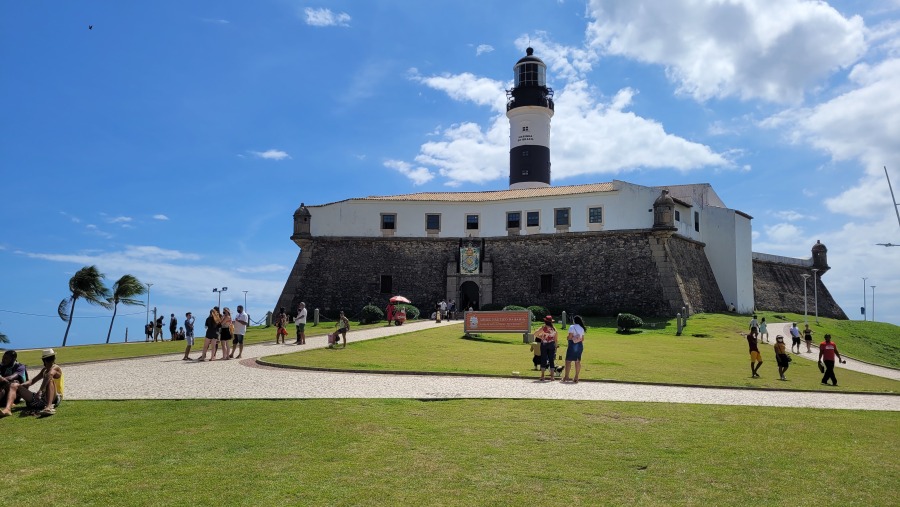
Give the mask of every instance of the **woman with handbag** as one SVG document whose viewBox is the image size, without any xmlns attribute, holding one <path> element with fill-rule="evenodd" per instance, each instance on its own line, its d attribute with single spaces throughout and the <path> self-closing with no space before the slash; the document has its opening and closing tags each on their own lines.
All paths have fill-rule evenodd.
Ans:
<svg viewBox="0 0 900 507">
<path fill-rule="evenodd" d="M 786 352 L 786 348 L 783 336 L 781 335 L 777 335 L 774 347 L 780 380 L 785 381 L 785 373 L 789 366 L 791 361 L 790 357 Z"/>
<path fill-rule="evenodd" d="M 210 361 L 214 360 L 215 348 L 218 344 L 220 323 L 221 317 L 216 308 L 212 308 L 205 322 L 206 330 L 204 340 L 204 345 L 200 357 L 196 360 L 201 362 L 205 360 L 207 351 L 212 346 L 213 348 Z"/>
</svg>

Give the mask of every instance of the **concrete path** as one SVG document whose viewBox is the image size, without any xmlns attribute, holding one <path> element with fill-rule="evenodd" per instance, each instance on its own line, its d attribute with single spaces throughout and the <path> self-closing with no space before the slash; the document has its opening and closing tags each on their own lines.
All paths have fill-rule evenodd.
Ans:
<svg viewBox="0 0 900 507">
<path fill-rule="evenodd" d="M 813 408 L 900 411 L 900 396 L 847 394 L 823 392 L 795 392 L 716 388 L 702 388 L 595 382 L 566 383 L 537 381 L 532 378 L 506 378 L 371 374 L 308 371 L 257 366 L 254 358 L 326 346 L 326 337 L 310 337 L 304 346 L 265 344 L 247 346 L 242 360 L 205 362 L 181 361 L 181 354 L 176 355 L 111 361 L 65 366 L 67 400 L 154 399 L 400 398 L 419 399 L 474 398 L 597 400 Z M 399 328 L 387 327 L 356 331 L 348 333 L 348 341 L 353 342 L 439 326 L 460 325 L 460 321 L 438 323 L 428 322 L 408 323 Z"/>
<path fill-rule="evenodd" d="M 835 363 L 835 375 L 840 379 L 840 369 L 845 369 L 882 377 L 900 381 L 900 370 L 892 369 L 859 361 L 855 359 L 848 358 L 842 354 L 846 361 L 846 364 Z M 768 326 L 769 332 L 769 342 L 775 344 L 775 336 L 781 334 L 785 339 L 785 343 L 789 351 L 791 344 L 790 328 L 793 323 L 773 323 Z M 801 343 L 801 354 L 791 354 L 791 357 L 796 358 L 798 357 L 816 362 L 818 361 L 819 345 L 824 340 L 823 336 L 814 336 L 813 344 L 811 349 L 812 353 L 806 353 L 806 346 L 805 342 Z M 840 344 L 839 337 L 833 337 L 838 346 L 840 352 Z M 798 322 L 798 326 L 801 330 L 801 339 L 802 337 L 802 326 Z"/>
</svg>

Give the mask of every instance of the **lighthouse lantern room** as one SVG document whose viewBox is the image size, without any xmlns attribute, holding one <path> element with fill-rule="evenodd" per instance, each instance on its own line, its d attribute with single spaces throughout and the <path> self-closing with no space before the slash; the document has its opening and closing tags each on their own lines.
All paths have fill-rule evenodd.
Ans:
<svg viewBox="0 0 900 507">
<path fill-rule="evenodd" d="M 550 186 L 550 122 L 554 112 L 553 90 L 546 86 L 546 66 L 541 59 L 533 55 L 534 50 L 529 47 L 526 51 L 526 55 L 517 62 L 514 68 L 514 87 L 507 91 L 507 114 L 510 124 L 510 170 L 509 189 L 541 188 Z"/>
</svg>

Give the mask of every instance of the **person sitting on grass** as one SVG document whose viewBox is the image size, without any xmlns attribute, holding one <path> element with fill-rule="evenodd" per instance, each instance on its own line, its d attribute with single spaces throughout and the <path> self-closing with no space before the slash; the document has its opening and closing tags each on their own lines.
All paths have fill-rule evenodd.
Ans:
<svg viewBox="0 0 900 507">
<path fill-rule="evenodd" d="M 11 414 L 11 406 L 18 400 L 17 391 L 18 385 L 24 383 L 28 380 L 27 370 L 24 364 L 17 362 L 17 352 L 14 350 L 6 350 L 3 355 L 0 364 L 0 403 L 3 403 L 4 408 L 0 410 L 0 417 L 6 416 Z"/>
<path fill-rule="evenodd" d="M 534 366 L 533 370 L 536 371 L 538 370 L 541 363 L 541 338 L 536 336 L 534 342 L 530 345 L 530 349 L 533 354 L 533 362 Z"/>
<path fill-rule="evenodd" d="M 53 416 L 56 408 L 61 403 L 63 396 L 63 373 L 60 367 L 55 363 L 56 355 L 54 349 L 45 349 L 42 354 L 43 367 L 38 375 L 23 384 L 18 385 L 17 395 L 25 401 L 27 410 L 31 413 L 36 413 L 40 416 Z M 43 382 L 37 392 L 32 392 L 28 389 L 39 380 Z M 5 407 L 2 415 L 10 415 Z"/>
</svg>

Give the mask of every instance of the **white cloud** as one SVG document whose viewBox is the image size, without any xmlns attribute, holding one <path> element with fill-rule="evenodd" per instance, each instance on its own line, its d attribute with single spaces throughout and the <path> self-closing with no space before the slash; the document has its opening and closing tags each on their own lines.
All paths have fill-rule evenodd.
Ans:
<svg viewBox="0 0 900 507">
<path fill-rule="evenodd" d="M 270 160 L 274 160 L 278 161 L 291 158 L 287 152 L 280 150 L 274 149 L 270 149 L 262 152 L 256 151 L 250 151 L 250 153 L 259 158 Z"/>
<path fill-rule="evenodd" d="M 648 63 L 664 66 L 669 78 L 678 85 L 678 91 L 700 100 L 736 96 L 742 99 L 760 98 L 771 102 L 799 102 L 805 91 L 821 82 L 834 71 L 852 65 L 866 50 L 865 27 L 861 16 L 847 18 L 826 3 L 803 0 L 670 0 L 664 2 L 645 0 L 623 2 L 616 0 L 591 0 L 588 8 L 589 16 L 594 19 L 587 31 L 591 46 L 607 54 L 624 56 Z"/>
<path fill-rule="evenodd" d="M 817 217 L 802 214 L 794 210 L 784 210 L 782 211 L 778 211 L 771 213 L 776 217 L 782 220 L 785 220 L 789 222 L 794 222 L 800 220 L 815 220 Z"/>
<path fill-rule="evenodd" d="M 81 219 L 72 215 L 68 214 L 67 212 L 61 211 L 59 213 L 64 216 L 68 218 L 74 223 L 81 223 Z"/>
<path fill-rule="evenodd" d="M 479 44 L 476 48 L 476 56 L 480 56 L 480 55 L 494 51 L 494 49 L 491 45 L 485 44 Z"/>
<path fill-rule="evenodd" d="M 778 243 L 784 243 L 793 244 L 803 237 L 803 230 L 793 224 L 785 223 L 780 223 L 770 226 L 765 226 L 764 228 L 769 240 Z"/>
<path fill-rule="evenodd" d="M 464 73 L 455 75 L 445 74 L 439 76 L 421 77 L 415 69 L 410 69 L 409 74 L 412 79 L 433 89 L 443 91 L 456 101 L 466 101 L 481 105 L 490 106 L 494 112 L 506 112 L 506 106 L 505 83 L 484 77 L 479 77 L 469 73 Z"/>
<path fill-rule="evenodd" d="M 95 235 L 108 239 L 115 237 L 113 235 L 100 229 L 94 224 L 87 224 L 85 227 L 88 232 Z"/>
<path fill-rule="evenodd" d="M 266 264 L 268 265 L 255 266 L 243 267 L 239 267 L 235 269 L 237 272 L 244 273 L 282 273 L 290 270 L 290 267 L 285 266 L 276 264 Z"/>
<path fill-rule="evenodd" d="M 394 169 L 406 176 L 412 181 L 414 185 L 421 185 L 428 182 L 434 178 L 434 174 L 425 167 L 414 167 L 410 164 L 406 162 L 395 160 L 388 160 L 384 163 L 385 167 Z"/>
<path fill-rule="evenodd" d="M 226 24 L 230 24 L 230 21 L 223 19 L 203 18 L 202 21 L 206 23 L 217 24 L 223 25 Z"/>
<path fill-rule="evenodd" d="M 326 8 L 305 8 L 304 11 L 306 24 L 311 26 L 322 27 L 334 26 L 349 27 L 351 16 L 345 12 L 335 13 Z"/>
<path fill-rule="evenodd" d="M 162 221 L 166 221 L 170 218 L 163 214 L 156 214 L 151 218 Z"/>
<path fill-rule="evenodd" d="M 116 224 L 114 223 L 126 224 L 132 222 L 132 217 L 123 216 L 119 216 L 117 217 L 113 217 L 105 219 L 109 223 L 111 223 Z"/>
</svg>

